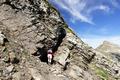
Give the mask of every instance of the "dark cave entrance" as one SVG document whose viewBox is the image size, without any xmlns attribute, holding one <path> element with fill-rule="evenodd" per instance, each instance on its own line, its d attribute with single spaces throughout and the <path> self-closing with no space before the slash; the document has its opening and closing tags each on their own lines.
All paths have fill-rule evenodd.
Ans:
<svg viewBox="0 0 120 80">
<path fill-rule="evenodd" d="M 48 49 L 50 49 L 51 48 L 53 52 L 53 54 L 57 51 L 59 47 L 66 35 L 66 30 L 64 28 L 60 27 L 58 27 L 56 31 L 56 36 L 54 40 L 54 44 L 50 44 L 50 46 L 52 47 L 46 46 L 45 46 L 41 48 L 38 47 L 37 49 L 38 49 L 36 53 L 33 55 L 38 56 L 39 56 L 40 60 L 43 62 L 49 63 L 48 62 L 47 53 Z M 49 44 L 45 43 L 48 45 L 49 45 Z M 50 40 L 49 43 L 51 42 Z M 52 61 L 53 63 L 53 60 Z"/>
</svg>

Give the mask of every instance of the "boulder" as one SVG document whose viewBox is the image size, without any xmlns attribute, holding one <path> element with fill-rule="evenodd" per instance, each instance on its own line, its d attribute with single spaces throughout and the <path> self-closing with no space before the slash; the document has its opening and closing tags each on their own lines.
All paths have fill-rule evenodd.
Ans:
<svg viewBox="0 0 120 80">
<path fill-rule="evenodd" d="M 72 77 L 76 79 L 77 78 L 82 77 L 84 73 L 83 74 L 83 70 L 79 67 L 75 65 L 74 64 L 71 68 L 69 73 L 68 74 Z"/>
<path fill-rule="evenodd" d="M 63 46 L 59 48 L 56 55 L 55 54 L 54 60 L 58 62 L 63 65 L 65 65 L 65 64 L 70 53 L 70 50 L 65 46 Z"/>
<path fill-rule="evenodd" d="M 9 74 L 13 71 L 14 67 L 15 66 L 11 65 L 7 67 L 6 66 L 5 74 Z"/>
<path fill-rule="evenodd" d="M 29 68 L 30 72 L 30 73 L 32 76 L 34 80 L 44 80 L 44 79 L 38 70 L 34 68 Z"/>
<path fill-rule="evenodd" d="M 21 80 L 21 73 L 19 72 L 17 72 L 12 75 L 13 80 Z"/>
<path fill-rule="evenodd" d="M 14 64 L 15 62 L 15 64 L 19 63 L 19 59 L 18 59 L 16 54 L 14 52 L 10 52 L 9 54 L 9 58 L 10 62 Z"/>
<path fill-rule="evenodd" d="M 7 77 L 11 77 L 7 75 L 11 74 L 14 68 L 14 67 L 15 66 L 11 65 L 7 67 L 6 66 L 3 72 L 3 75 Z"/>
</svg>

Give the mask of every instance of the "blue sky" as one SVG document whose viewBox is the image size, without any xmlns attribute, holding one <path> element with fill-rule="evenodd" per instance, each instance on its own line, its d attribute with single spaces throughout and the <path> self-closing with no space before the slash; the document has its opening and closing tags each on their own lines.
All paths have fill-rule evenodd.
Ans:
<svg viewBox="0 0 120 80">
<path fill-rule="evenodd" d="M 120 0 L 50 0 L 48 1 L 54 5 L 60 12 L 64 19 L 67 23 L 76 33 L 82 40 L 91 46 L 95 48 L 96 47 L 102 43 L 102 42 L 106 40 L 114 43 L 120 45 L 120 12 Z"/>
</svg>

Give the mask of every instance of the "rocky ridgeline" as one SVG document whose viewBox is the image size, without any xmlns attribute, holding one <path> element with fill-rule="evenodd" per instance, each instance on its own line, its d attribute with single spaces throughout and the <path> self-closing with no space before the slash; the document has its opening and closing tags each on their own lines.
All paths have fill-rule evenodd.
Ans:
<svg viewBox="0 0 120 80">
<path fill-rule="evenodd" d="M 49 4 L 47 0 L 0 0 L 0 32 L 1 30 L 0 37 L 0 42 L 1 46 L 0 47 L 0 79 L 3 80 L 98 80 L 99 78 L 90 70 L 88 65 L 94 57 L 95 53 L 92 52 L 92 48 L 87 45 L 78 38 L 71 29 L 68 28 L 63 19 L 60 15 L 58 11 Z M 52 47 L 55 53 L 54 62 L 54 64 L 49 66 L 46 62 L 47 62 L 46 55 L 46 51 L 51 47 Z M 63 68 L 65 65 L 67 61 L 68 63 L 69 64 L 65 67 L 68 69 Z"/>
</svg>

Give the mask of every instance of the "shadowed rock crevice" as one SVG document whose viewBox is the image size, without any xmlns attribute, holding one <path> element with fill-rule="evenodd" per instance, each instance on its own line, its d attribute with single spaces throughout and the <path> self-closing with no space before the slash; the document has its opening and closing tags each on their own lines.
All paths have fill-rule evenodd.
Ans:
<svg viewBox="0 0 120 80">
<path fill-rule="evenodd" d="M 7 0 L 1 4 L 5 4 L 11 6 L 12 9 L 15 9 L 20 10 L 20 8 L 18 8 L 13 4 L 12 4 L 10 0 Z"/>
<path fill-rule="evenodd" d="M 66 35 L 66 32 L 64 28 L 60 27 L 56 30 L 56 37 L 57 35 L 55 42 L 55 43 L 52 48 L 54 53 L 55 52 L 57 51 L 59 47 Z"/>
<path fill-rule="evenodd" d="M 32 55 L 39 56 L 41 57 L 39 57 L 42 62 L 47 62 L 48 60 L 47 55 L 47 51 L 48 49 L 52 49 L 53 53 L 55 53 L 58 49 L 66 35 L 66 30 L 64 28 L 60 27 L 58 27 L 56 31 L 56 37 L 52 40 L 55 42 L 49 41 L 48 40 L 46 44 L 45 42 L 43 43 L 48 45 L 41 48 L 38 47 L 37 49 L 38 49 L 36 53 Z"/>
<path fill-rule="evenodd" d="M 120 53 L 110 53 L 112 54 L 112 58 L 115 60 L 119 61 L 120 63 Z"/>
<path fill-rule="evenodd" d="M 44 48 L 38 48 L 38 49 L 37 53 L 39 57 L 42 62 L 47 62 L 48 60 L 47 55 L 47 51 L 46 47 L 42 47 Z"/>
</svg>

